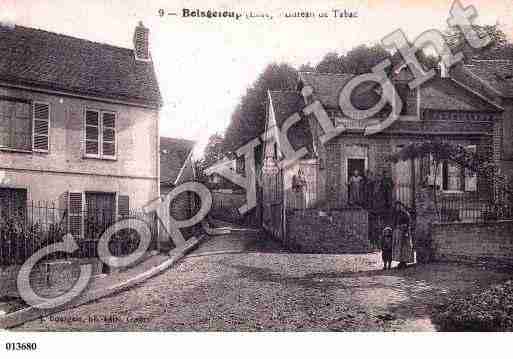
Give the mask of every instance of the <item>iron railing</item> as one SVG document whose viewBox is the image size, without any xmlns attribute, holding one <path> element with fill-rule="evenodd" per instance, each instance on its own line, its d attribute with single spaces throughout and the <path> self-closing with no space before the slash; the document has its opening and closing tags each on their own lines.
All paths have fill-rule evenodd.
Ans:
<svg viewBox="0 0 513 359">
<path fill-rule="evenodd" d="M 74 233 L 73 237 L 80 248 L 71 254 L 60 252 L 48 254 L 44 259 L 83 258 L 93 258 L 98 256 L 97 249 L 98 241 L 107 228 L 122 217 L 108 211 L 84 211 L 79 216 L 75 213 L 73 217 L 79 221 L 74 223 L 75 228 L 71 228 L 70 217 L 67 210 L 56 207 L 54 203 L 46 202 L 30 202 L 26 207 L 4 206 L 0 209 L 0 266 L 22 264 L 35 253 L 41 249 L 55 243 L 61 242 L 67 233 Z M 126 228 L 115 233 L 109 243 L 109 247 L 113 255 L 122 256 L 132 253 L 139 244 L 139 235 L 134 229 Z M 132 210 L 122 219 L 131 220 L 144 220 L 148 225 L 151 235 L 151 249 L 155 249 L 158 233 L 158 223 L 154 214 L 146 214 L 139 210 Z"/>
<path fill-rule="evenodd" d="M 438 199 L 438 203 L 441 222 L 485 222 L 501 220 L 509 220 L 513 219 L 513 202 L 506 193 L 501 200 L 496 200 L 484 199 L 477 196 L 460 195 L 442 196 Z"/>
</svg>

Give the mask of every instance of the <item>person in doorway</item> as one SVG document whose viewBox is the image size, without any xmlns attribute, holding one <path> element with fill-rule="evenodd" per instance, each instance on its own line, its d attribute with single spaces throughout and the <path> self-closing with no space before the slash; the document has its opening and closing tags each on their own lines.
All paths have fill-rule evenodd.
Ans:
<svg viewBox="0 0 513 359">
<path fill-rule="evenodd" d="M 383 270 L 391 269 L 392 256 L 393 248 L 393 231 L 391 227 L 387 226 L 383 230 L 381 241 L 382 256 L 383 264 Z"/>
<path fill-rule="evenodd" d="M 362 200 L 363 177 L 362 177 L 357 169 L 355 169 L 352 176 L 350 177 L 349 182 L 349 203 L 355 205 L 361 205 L 362 203 L 361 198 Z"/>
</svg>

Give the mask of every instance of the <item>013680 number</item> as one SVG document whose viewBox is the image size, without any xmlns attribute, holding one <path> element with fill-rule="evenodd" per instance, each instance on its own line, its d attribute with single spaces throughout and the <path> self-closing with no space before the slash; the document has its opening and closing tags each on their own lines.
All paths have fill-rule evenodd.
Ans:
<svg viewBox="0 0 513 359">
<path fill-rule="evenodd" d="M 35 343 L 29 343 L 11 342 L 7 342 L 5 345 L 6 350 L 9 351 L 33 351 L 37 349 L 37 344 Z"/>
</svg>

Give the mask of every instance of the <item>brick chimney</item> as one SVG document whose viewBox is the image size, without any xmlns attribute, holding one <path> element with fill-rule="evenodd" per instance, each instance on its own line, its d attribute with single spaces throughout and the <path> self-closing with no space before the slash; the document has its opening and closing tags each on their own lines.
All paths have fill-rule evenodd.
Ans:
<svg viewBox="0 0 513 359">
<path fill-rule="evenodd" d="M 135 29 L 133 38 L 134 52 L 136 60 L 145 61 L 151 61 L 150 57 L 149 46 L 149 29 L 145 27 L 140 20 Z"/>
</svg>

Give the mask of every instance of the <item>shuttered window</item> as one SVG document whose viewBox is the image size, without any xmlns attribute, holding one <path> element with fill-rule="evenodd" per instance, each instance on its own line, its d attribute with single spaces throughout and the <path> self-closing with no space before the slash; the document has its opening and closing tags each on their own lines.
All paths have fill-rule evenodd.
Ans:
<svg viewBox="0 0 513 359">
<path fill-rule="evenodd" d="M 87 110 L 85 117 L 85 152 L 86 156 L 99 157 L 100 153 L 99 152 L 100 135 L 99 126 L 100 128 L 99 119 L 99 112 L 92 110 Z"/>
<path fill-rule="evenodd" d="M 49 104 L 45 103 L 38 102 L 34 102 L 33 109 L 33 150 L 40 152 L 49 152 L 49 141 L 50 119 L 50 108 Z"/>
<path fill-rule="evenodd" d="M 0 148 L 13 149 L 13 150 L 30 151 L 32 150 L 32 126 L 31 105 L 30 101 L 7 98 L 0 98 Z"/>
<path fill-rule="evenodd" d="M 102 155 L 105 157 L 114 157 L 116 152 L 115 151 L 116 146 L 115 139 L 116 141 L 115 130 L 115 114 L 108 112 L 102 112 Z"/>
<path fill-rule="evenodd" d="M 118 195 L 118 216 L 121 218 L 125 218 L 129 216 L 130 215 L 129 196 L 125 195 Z"/>
<path fill-rule="evenodd" d="M 74 238 L 83 238 L 83 194 L 80 192 L 68 192 L 68 231 L 72 234 Z"/>
<path fill-rule="evenodd" d="M 85 153 L 86 157 L 100 158 L 115 159 L 116 155 L 116 114 L 112 112 L 87 109 L 85 116 Z"/>
</svg>

